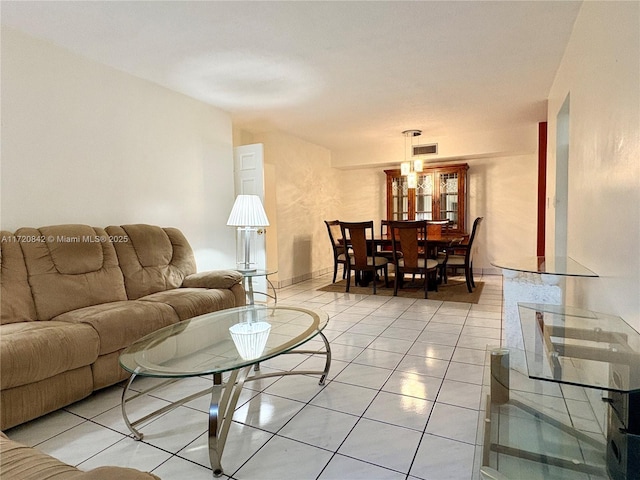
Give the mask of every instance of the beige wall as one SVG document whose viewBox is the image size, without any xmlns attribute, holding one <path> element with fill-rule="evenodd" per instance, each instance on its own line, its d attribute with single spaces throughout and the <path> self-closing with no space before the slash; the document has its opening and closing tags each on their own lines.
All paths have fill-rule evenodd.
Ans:
<svg viewBox="0 0 640 480">
<path fill-rule="evenodd" d="M 548 250 L 552 252 L 554 237 L 554 210 L 556 151 L 556 117 L 566 97 L 570 96 L 568 247 L 568 255 L 600 275 L 599 279 L 575 281 L 566 303 L 621 316 L 636 329 L 640 330 L 640 48 L 640 2 L 584 2 L 576 21 L 572 35 L 549 96 L 549 183 Z"/>
<path fill-rule="evenodd" d="M 537 156 L 533 154 L 504 157 L 473 158 L 455 163 L 468 163 L 467 182 L 468 205 L 467 210 L 467 228 L 470 232 L 474 219 L 479 216 L 483 216 L 484 220 L 477 240 L 479 248 L 478 253 L 474 260 L 474 269 L 492 273 L 500 273 L 489 264 L 494 258 L 511 258 L 523 255 L 535 255 L 536 241 Z M 374 220 L 376 236 L 378 234 L 380 220 L 386 218 L 386 178 L 383 167 L 372 167 L 339 171 L 342 206 L 340 218 L 347 221 Z"/>
<path fill-rule="evenodd" d="M 230 116 L 223 111 L 105 66 L 94 63 L 60 48 L 2 27 L 2 134 L 1 227 L 12 230 L 22 226 L 39 226 L 62 223 L 85 223 L 97 226 L 132 223 L 148 223 L 182 228 L 194 248 L 200 270 L 235 264 L 234 232 L 224 225 L 233 202 L 233 171 Z"/>
<path fill-rule="evenodd" d="M 265 201 L 271 222 L 272 216 L 277 228 L 269 227 L 268 240 L 268 264 L 278 269 L 278 273 L 270 278 L 281 286 L 286 286 L 325 272 L 332 266 L 332 255 L 324 220 L 337 218 L 341 202 L 336 170 L 331 167 L 331 151 L 281 132 L 272 132 L 250 135 L 244 134 L 242 138 L 247 141 L 264 144 L 265 176 Z M 278 243 L 273 245 L 275 233 Z"/>
<path fill-rule="evenodd" d="M 439 153 L 423 157 L 426 162 L 441 162 L 472 158 L 494 158 L 509 155 L 529 154 L 537 150 L 537 138 L 534 130 L 528 125 L 521 125 L 513 128 L 488 131 L 458 132 L 454 135 L 437 137 L 424 130 L 422 135 L 412 140 L 414 145 L 437 143 Z M 383 138 L 377 138 L 371 141 L 369 148 L 346 149 L 334 152 L 332 163 L 334 167 L 342 169 L 349 168 L 360 168 L 375 165 L 385 166 L 386 168 L 395 167 L 404 159 L 405 144 L 406 138 L 399 132 L 394 136 Z"/>
<path fill-rule="evenodd" d="M 331 151 L 282 133 L 275 132 L 258 134 L 236 131 L 233 135 L 237 142 L 263 143 L 265 147 L 265 202 L 270 222 L 268 241 L 268 264 L 280 273 L 271 278 L 283 286 L 333 270 L 333 259 L 323 219 L 339 219 L 346 221 L 374 220 L 376 236 L 379 231 L 380 220 L 386 218 L 386 178 L 383 165 L 365 168 L 333 169 Z M 537 154 L 476 158 L 464 161 L 470 165 L 467 179 L 468 201 L 468 229 L 478 215 L 485 218 L 477 240 L 479 248 L 474 264 L 474 269 L 488 273 L 501 273 L 490 264 L 493 259 L 535 255 L 536 239 Z M 538 127 L 532 127 L 528 135 L 535 137 Z"/>
<path fill-rule="evenodd" d="M 379 231 L 380 220 L 386 218 L 386 178 L 384 171 L 388 166 L 370 166 L 366 168 L 336 169 L 332 161 L 332 153 L 323 148 L 279 132 L 255 134 L 234 130 L 234 142 L 261 143 L 265 144 L 265 177 L 266 193 L 265 202 L 270 222 L 267 250 L 269 267 L 279 270 L 278 276 L 271 277 L 282 286 L 333 270 L 333 258 L 323 220 L 336 219 L 347 221 L 374 220 L 376 236 Z M 468 230 L 478 215 L 485 218 L 477 240 L 479 249 L 474 261 L 474 270 L 500 274 L 490 263 L 494 259 L 536 255 L 536 243 L 537 153 L 520 155 L 457 159 L 455 163 L 465 162 L 469 164 L 467 181 L 468 201 Z M 537 125 L 531 127 L 526 133 L 528 143 L 533 144 L 537 138 Z"/>
<path fill-rule="evenodd" d="M 536 255 L 537 213 L 537 154 L 524 155 L 473 159 L 469 160 L 468 181 L 468 227 L 469 231 L 476 217 L 484 217 L 478 238 L 478 252 L 474 259 L 474 269 L 481 269 L 487 273 L 502 273 L 492 266 L 490 261 Z"/>
</svg>

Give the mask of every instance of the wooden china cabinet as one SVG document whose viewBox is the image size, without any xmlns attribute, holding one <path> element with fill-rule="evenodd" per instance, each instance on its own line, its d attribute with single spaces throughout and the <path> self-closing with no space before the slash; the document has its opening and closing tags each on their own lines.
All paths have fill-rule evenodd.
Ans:
<svg viewBox="0 0 640 480">
<path fill-rule="evenodd" d="M 418 174 L 417 188 L 408 189 L 407 176 L 402 176 L 399 169 L 385 170 L 386 178 L 387 204 L 387 220 L 442 220 L 447 219 L 451 221 L 451 232 L 465 233 L 466 221 L 465 217 L 466 207 L 466 173 L 468 169 L 468 164 L 454 164 L 443 166 L 425 167 L 423 172 Z"/>
</svg>

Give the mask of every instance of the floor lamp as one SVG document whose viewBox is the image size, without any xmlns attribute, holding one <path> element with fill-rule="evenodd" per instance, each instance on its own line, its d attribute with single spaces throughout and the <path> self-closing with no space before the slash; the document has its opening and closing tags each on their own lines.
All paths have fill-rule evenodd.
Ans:
<svg viewBox="0 0 640 480">
<path fill-rule="evenodd" d="M 240 242 L 240 247 L 237 251 L 237 266 L 239 271 L 250 272 L 256 270 L 256 263 L 251 258 L 252 242 L 255 242 L 255 236 L 259 227 L 264 227 L 269 226 L 269 222 L 259 196 L 255 195 L 238 195 L 236 199 L 227 222 L 228 226 L 236 226 Z"/>
</svg>

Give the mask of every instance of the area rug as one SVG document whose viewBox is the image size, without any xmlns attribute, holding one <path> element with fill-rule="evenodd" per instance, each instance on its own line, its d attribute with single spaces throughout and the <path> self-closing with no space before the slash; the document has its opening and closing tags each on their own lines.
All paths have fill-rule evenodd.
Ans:
<svg viewBox="0 0 640 480">
<path fill-rule="evenodd" d="M 476 287 L 471 294 L 469 293 L 465 282 L 450 279 L 448 283 L 443 285 L 438 285 L 438 291 L 428 290 L 428 299 L 433 300 L 453 302 L 461 302 L 477 304 L 484 286 L 483 282 L 476 281 Z M 422 281 L 415 280 L 416 282 L 405 281 L 404 288 L 398 290 L 398 297 L 424 299 L 424 293 Z M 393 296 L 393 286 L 394 276 L 389 276 L 389 287 L 385 289 L 384 281 L 379 281 L 376 285 L 376 294 L 384 296 Z M 340 280 L 335 283 L 324 286 L 318 289 L 320 291 L 341 293 L 345 293 L 346 284 L 346 280 Z M 355 286 L 352 279 L 349 293 L 356 294 L 373 295 L 372 285 L 370 284 L 366 287 Z"/>
</svg>

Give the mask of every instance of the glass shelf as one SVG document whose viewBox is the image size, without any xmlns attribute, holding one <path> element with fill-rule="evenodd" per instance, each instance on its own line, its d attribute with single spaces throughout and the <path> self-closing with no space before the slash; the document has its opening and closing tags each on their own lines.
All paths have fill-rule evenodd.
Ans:
<svg viewBox="0 0 640 480">
<path fill-rule="evenodd" d="M 252 270 L 236 270 L 244 276 L 242 277 L 256 277 L 273 275 L 273 274 L 277 273 L 277 270 L 272 269 L 268 270 L 262 269 L 256 269 Z"/>
<path fill-rule="evenodd" d="M 619 317 L 561 305 L 519 303 L 518 307 L 526 354 L 528 374 L 531 378 L 600 389 L 622 393 L 640 392 L 640 334 Z"/>
<path fill-rule="evenodd" d="M 545 256 L 537 257 L 523 257 L 515 259 L 501 259 L 490 262 L 493 266 L 504 269 L 530 273 L 565 276 L 590 277 L 598 277 L 598 275 L 569 257 L 559 257 Z"/>
</svg>

